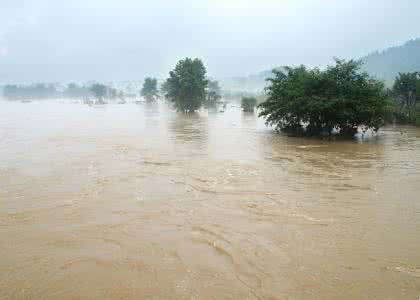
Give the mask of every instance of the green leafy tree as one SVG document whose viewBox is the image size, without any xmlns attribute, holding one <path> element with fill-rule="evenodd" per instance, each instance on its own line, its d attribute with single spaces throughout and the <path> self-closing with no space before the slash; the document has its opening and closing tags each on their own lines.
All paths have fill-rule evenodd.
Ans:
<svg viewBox="0 0 420 300">
<path fill-rule="evenodd" d="M 368 74 L 360 71 L 361 63 L 352 60 L 348 61 L 336 59 L 334 66 L 330 66 L 324 71 L 317 69 L 308 69 L 303 66 L 294 68 L 288 67 L 283 70 L 274 70 L 274 78 L 268 79 L 269 83 L 267 89 L 267 100 L 259 105 L 261 111 L 259 115 L 266 118 L 266 124 L 275 126 L 277 130 L 282 130 L 296 134 L 317 135 L 325 132 L 329 134 L 335 129 L 342 134 L 354 135 L 361 126 L 365 129 L 371 128 L 376 131 L 384 124 L 389 111 L 389 101 L 382 82 L 370 78 Z"/>
<path fill-rule="evenodd" d="M 140 93 L 147 101 L 151 101 L 153 100 L 158 96 L 157 79 L 148 77 L 149 78 L 146 78 L 143 84 L 143 86 Z"/>
<path fill-rule="evenodd" d="M 163 86 L 166 98 L 175 104 L 175 106 L 179 111 L 188 112 L 192 112 L 200 108 L 206 97 L 206 89 L 208 82 L 206 78 L 206 69 L 203 63 L 200 59 L 195 59 L 185 58 L 184 60 L 180 60 L 175 67 L 175 69 L 169 73 L 169 77 Z"/>
<path fill-rule="evenodd" d="M 167 79 L 166 81 L 165 81 L 161 84 L 160 89 L 161 94 L 165 96 L 166 98 L 169 91 L 169 84 Z"/>
<path fill-rule="evenodd" d="M 242 97 L 241 104 L 241 106 L 244 112 L 254 112 L 254 108 L 256 107 L 257 103 L 257 99 L 254 97 Z"/>
</svg>

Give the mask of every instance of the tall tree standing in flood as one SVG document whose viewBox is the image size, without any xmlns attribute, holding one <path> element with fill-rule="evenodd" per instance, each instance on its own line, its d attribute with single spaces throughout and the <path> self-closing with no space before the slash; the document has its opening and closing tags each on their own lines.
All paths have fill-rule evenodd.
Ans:
<svg viewBox="0 0 420 300">
<path fill-rule="evenodd" d="M 317 135 L 323 133 L 331 134 L 332 130 L 337 130 L 340 134 L 354 135 L 360 127 L 376 130 L 385 123 L 390 111 L 389 99 L 382 82 L 373 79 L 366 73 L 360 71 L 361 63 L 351 60 L 346 62 L 337 58 L 335 66 L 329 66 L 326 70 L 308 69 L 303 66 L 294 68 L 286 67 L 284 71 L 274 70 L 274 78 L 269 79 L 270 84 L 267 88 L 268 99 L 259 105 L 261 116 L 266 117 L 266 124 L 274 126 L 278 129 L 294 134 Z"/>
<path fill-rule="evenodd" d="M 140 94 L 148 101 L 152 101 L 157 97 L 158 93 L 157 83 L 157 79 L 153 78 L 147 77 L 144 82 Z"/>
<path fill-rule="evenodd" d="M 101 104 L 105 103 L 104 100 L 105 97 L 107 93 L 107 86 L 106 86 L 102 84 L 93 84 L 90 89 L 93 94 L 97 100 L 98 105 L 99 104 Z"/>
<path fill-rule="evenodd" d="M 215 80 L 209 80 L 208 83 L 207 99 L 208 103 L 215 103 L 221 99 L 221 89 L 219 85 L 219 82 Z"/>
<path fill-rule="evenodd" d="M 169 77 L 163 86 L 164 87 L 165 97 L 169 100 L 174 103 L 177 110 L 184 112 L 192 112 L 200 108 L 206 97 L 206 89 L 208 82 L 206 78 L 206 69 L 202 61 L 198 59 L 185 58 L 184 60 L 180 60 L 175 67 L 175 69 L 169 73 Z"/>
</svg>

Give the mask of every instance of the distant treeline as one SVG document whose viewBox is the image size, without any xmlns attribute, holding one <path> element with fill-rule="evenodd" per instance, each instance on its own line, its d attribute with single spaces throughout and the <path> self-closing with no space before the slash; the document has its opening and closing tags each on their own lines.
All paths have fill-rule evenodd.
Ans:
<svg viewBox="0 0 420 300">
<path fill-rule="evenodd" d="M 52 98 L 59 97 L 61 93 L 57 91 L 56 87 L 52 84 L 46 84 L 38 83 L 40 84 L 28 85 L 30 86 L 8 85 L 4 86 L 3 91 L 3 97 L 11 100 L 18 99 L 33 99 Z"/>
<path fill-rule="evenodd" d="M 83 99 L 93 97 L 97 97 L 97 90 L 99 86 L 103 91 L 103 95 L 100 97 L 111 99 L 124 97 L 123 92 L 112 87 L 100 84 L 94 84 L 86 86 L 80 85 L 73 83 L 68 84 L 64 89 L 60 89 L 54 84 L 37 83 L 32 85 L 5 85 L 3 89 L 3 97 L 10 100 L 39 99 L 64 98 L 72 98 Z"/>
</svg>

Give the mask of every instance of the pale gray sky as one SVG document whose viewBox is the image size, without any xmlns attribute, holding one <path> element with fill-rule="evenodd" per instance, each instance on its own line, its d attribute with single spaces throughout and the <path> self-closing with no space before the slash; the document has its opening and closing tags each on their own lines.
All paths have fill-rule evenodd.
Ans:
<svg viewBox="0 0 420 300">
<path fill-rule="evenodd" d="M 203 58 L 210 74 L 215 77 L 251 74 L 280 65 L 294 64 L 325 65 L 335 56 L 346 58 L 359 57 L 372 51 L 403 43 L 411 38 L 420 37 L 420 0 L 412 0 L 204 0 L 0 0 L 0 82 L 32 81 L 111 80 L 137 79 L 148 75 L 164 77 L 179 59 L 187 56 Z"/>
</svg>

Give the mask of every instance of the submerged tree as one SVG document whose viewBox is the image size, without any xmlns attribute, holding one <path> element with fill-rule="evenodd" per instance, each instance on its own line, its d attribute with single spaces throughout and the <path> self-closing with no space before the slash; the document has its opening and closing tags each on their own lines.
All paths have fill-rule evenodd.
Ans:
<svg viewBox="0 0 420 300">
<path fill-rule="evenodd" d="M 116 99 L 118 97 L 118 93 L 119 93 L 117 89 L 116 88 L 108 87 L 107 88 L 106 93 L 106 97 L 110 99 Z"/>
<path fill-rule="evenodd" d="M 395 112 L 397 121 L 414 124 L 420 125 L 420 72 L 415 72 L 411 73 L 399 73 L 399 74 L 395 81 L 392 92 L 394 96 L 395 102 Z"/>
<path fill-rule="evenodd" d="M 152 101 L 153 100 L 158 96 L 157 79 L 148 77 L 149 78 L 146 78 L 143 84 L 143 86 L 140 92 L 141 96 L 146 97 L 144 98 L 148 101 Z"/>
<path fill-rule="evenodd" d="M 242 97 L 241 104 L 241 108 L 242 108 L 244 112 L 254 112 L 254 108 L 256 107 L 257 103 L 257 99 L 254 97 Z"/>
<path fill-rule="evenodd" d="M 285 72 L 278 70 L 273 71 L 275 77 L 267 80 L 271 84 L 266 88 L 268 99 L 259 105 L 261 111 L 259 115 L 266 117 L 266 124 L 275 126 L 277 130 L 310 135 L 317 135 L 324 132 L 330 134 L 334 129 L 343 134 L 354 135 L 360 126 L 377 130 L 383 125 L 389 110 L 388 98 L 383 83 L 373 79 L 366 73 L 360 71 L 361 63 L 352 60 L 346 61 L 337 59 L 335 66 L 330 66 L 324 71 L 317 69 L 308 69 L 303 66 L 294 68 L 286 67 Z"/>
<path fill-rule="evenodd" d="M 70 83 L 67 87 L 63 92 L 63 96 L 67 98 L 77 98 L 88 97 L 91 93 L 91 91 L 86 87 L 80 86 L 74 83 Z"/>
<path fill-rule="evenodd" d="M 102 84 L 93 84 L 90 89 L 96 98 L 98 103 L 102 104 L 104 103 L 104 99 L 107 94 L 107 86 L 106 86 Z"/>
<path fill-rule="evenodd" d="M 208 103 L 215 103 L 219 100 L 221 99 L 221 89 L 219 85 L 218 81 L 214 81 L 210 80 L 208 82 L 207 99 Z"/>
<path fill-rule="evenodd" d="M 208 82 L 206 78 L 206 70 L 203 63 L 200 59 L 193 59 L 187 58 L 178 62 L 174 70 L 169 73 L 169 77 L 164 84 L 163 88 L 166 98 L 175 104 L 176 108 L 180 111 L 187 112 L 192 112 L 200 108 L 204 101 L 206 96 L 206 89 Z"/>
</svg>

